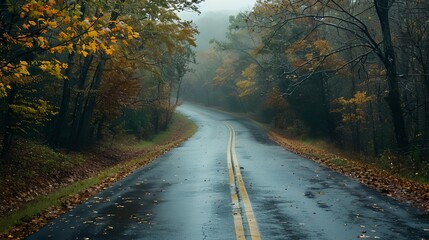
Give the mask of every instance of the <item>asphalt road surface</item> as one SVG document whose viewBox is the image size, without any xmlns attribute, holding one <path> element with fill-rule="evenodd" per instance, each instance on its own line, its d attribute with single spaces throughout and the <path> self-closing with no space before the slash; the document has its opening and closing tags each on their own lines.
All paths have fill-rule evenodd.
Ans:
<svg viewBox="0 0 429 240">
<path fill-rule="evenodd" d="M 352 180 L 287 151 L 269 140 L 263 130 L 250 121 L 241 119 L 216 111 L 189 104 L 185 104 L 178 109 L 195 122 L 199 128 L 195 135 L 179 147 L 169 152 L 150 164 L 49 224 L 27 239 L 77 239 L 81 240 L 104 239 L 176 239 L 191 240 L 218 239 L 222 240 L 233 239 L 318 239 L 341 240 L 365 238 L 370 239 L 429 239 L 429 217 L 411 206 L 397 202 Z"/>
</svg>

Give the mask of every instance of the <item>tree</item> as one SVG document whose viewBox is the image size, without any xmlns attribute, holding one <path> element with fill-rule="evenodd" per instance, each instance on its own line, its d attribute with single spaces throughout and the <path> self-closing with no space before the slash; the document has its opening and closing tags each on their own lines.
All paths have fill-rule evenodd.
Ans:
<svg viewBox="0 0 429 240">
<path fill-rule="evenodd" d="M 320 68 L 324 63 L 334 56 L 345 52 L 351 49 L 355 49 L 361 53 L 353 59 L 343 64 L 339 64 L 328 71 L 337 72 L 348 65 L 363 62 L 374 55 L 376 55 L 386 70 L 386 83 L 388 90 L 385 100 L 390 108 L 395 135 L 399 150 L 405 152 L 408 148 L 408 136 L 405 129 L 405 123 L 403 113 L 401 106 L 401 95 L 398 83 L 397 63 L 396 56 L 392 40 L 391 27 L 389 16 L 389 12 L 394 1 L 384 0 L 375 0 L 371 3 L 358 1 L 332 1 L 309 0 L 305 1 L 262 1 L 258 3 L 271 11 L 272 17 L 269 21 L 265 20 L 265 27 L 269 27 L 275 31 L 289 25 L 295 25 L 303 21 L 310 23 L 310 28 L 301 32 L 299 35 L 301 40 L 296 43 L 304 42 L 316 32 L 319 32 L 318 38 L 322 37 L 321 33 L 334 29 L 338 34 L 348 34 L 353 36 L 353 39 L 348 38 L 346 42 L 336 41 L 334 47 L 325 52 L 321 52 L 317 55 L 306 54 L 301 56 L 302 62 L 288 73 L 293 77 L 301 70 L 306 68 L 309 73 L 304 75 L 299 74 L 299 83 L 292 86 L 297 86 L 306 80 L 314 73 L 318 71 L 327 71 Z M 378 35 L 372 27 L 372 16 L 376 16 L 379 21 L 379 28 L 382 35 L 382 39 L 378 39 Z M 255 27 L 260 19 L 259 12 L 255 12 L 252 16 L 256 19 L 251 27 Z M 358 7 L 363 11 L 354 12 Z M 263 14 L 261 17 L 266 18 Z"/>
<path fill-rule="evenodd" d="M 1 31 L 0 38 L 1 45 L 0 52 L 0 85 L 1 117 L 5 120 L 0 124 L 4 133 L 2 158 L 6 156 L 12 142 L 12 135 L 21 129 L 17 128 L 23 121 L 29 126 L 47 125 L 47 129 L 51 129 L 49 139 L 52 146 L 67 146 L 67 139 L 71 140 L 68 145 L 79 147 L 90 141 L 92 129 L 98 121 L 94 121 L 97 104 L 102 104 L 99 98 L 105 76 L 106 67 L 114 54 L 118 54 L 120 59 L 135 67 L 138 62 L 148 69 L 152 67 L 154 62 L 162 61 L 157 43 L 163 45 L 163 49 L 170 53 L 174 52 L 185 43 L 194 44 L 195 30 L 190 23 L 179 19 L 176 12 L 187 9 L 196 10 L 199 0 L 194 1 L 178 0 L 174 1 L 164 0 L 151 3 L 142 0 L 130 2 L 122 1 L 58 1 L 54 0 L 44 1 L 23 1 L 6 1 L 0 8 Z M 38 90 L 48 86 L 54 89 L 58 82 L 53 79 L 58 79 L 63 83 L 62 92 L 43 92 Z M 136 107 L 129 102 L 137 102 L 131 93 L 130 100 L 124 107 Z M 132 76 L 136 71 L 128 68 L 127 76 Z M 54 114 L 58 114 L 53 125 L 49 121 Z M 136 39 L 140 39 L 139 44 L 132 43 Z M 44 96 L 52 101 L 43 100 Z"/>
</svg>

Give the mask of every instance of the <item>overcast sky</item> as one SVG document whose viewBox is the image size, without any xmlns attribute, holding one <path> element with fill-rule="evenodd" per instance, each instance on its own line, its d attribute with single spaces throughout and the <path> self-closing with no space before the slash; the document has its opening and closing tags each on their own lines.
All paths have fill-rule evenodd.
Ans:
<svg viewBox="0 0 429 240">
<path fill-rule="evenodd" d="M 200 7 L 201 15 L 204 15 L 204 13 L 216 11 L 240 11 L 251 10 L 256 1 L 257 0 L 205 0 L 204 2 L 200 4 Z M 179 15 L 183 18 L 189 20 L 195 19 L 198 18 L 198 14 L 192 14 L 188 12 L 184 12 L 186 13 L 180 13 Z"/>
</svg>

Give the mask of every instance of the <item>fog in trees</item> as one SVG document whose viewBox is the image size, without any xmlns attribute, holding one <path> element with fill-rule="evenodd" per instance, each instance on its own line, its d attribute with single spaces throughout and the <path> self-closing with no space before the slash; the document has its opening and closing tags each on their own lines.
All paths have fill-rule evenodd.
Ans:
<svg viewBox="0 0 429 240">
<path fill-rule="evenodd" d="M 406 169 L 428 176 L 429 172 L 429 133 L 428 68 L 429 50 L 428 31 L 429 5 L 421 1 L 310 1 L 258 1 L 252 9 L 227 16 L 215 14 L 194 21 L 201 34 L 198 38 L 200 47 L 196 49 L 196 66 L 184 77 L 184 99 L 206 105 L 247 114 L 285 132 L 291 137 L 325 139 L 356 156 L 397 170 Z M 228 19 L 229 25 L 223 35 L 219 36 L 220 23 Z M 214 37 L 207 48 L 208 37 Z"/>
</svg>

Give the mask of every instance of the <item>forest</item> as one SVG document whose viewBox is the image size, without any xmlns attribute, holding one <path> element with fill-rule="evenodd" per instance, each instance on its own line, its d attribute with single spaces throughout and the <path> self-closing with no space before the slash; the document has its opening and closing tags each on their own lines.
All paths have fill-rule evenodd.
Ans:
<svg viewBox="0 0 429 240">
<path fill-rule="evenodd" d="M 212 40 L 211 48 L 197 53 L 197 64 L 194 71 L 187 74 L 184 84 L 184 91 L 187 99 L 235 111 L 251 113 L 254 117 L 283 131 L 289 136 L 299 138 L 325 139 L 357 158 L 361 158 L 371 163 L 377 163 L 397 173 L 404 171 L 410 172 L 414 175 L 428 177 L 429 171 L 429 3 L 425 1 L 353 0 L 301 0 L 297 1 L 259 0 L 251 11 L 243 12 L 231 17 L 225 40 Z"/>
<path fill-rule="evenodd" d="M 7 161 L 9 152 L 17 139 L 29 139 L 52 148 L 79 151 L 104 139 L 112 139 L 125 133 L 134 135 L 138 139 L 146 139 L 167 128 L 182 94 L 186 100 L 239 112 L 252 113 L 257 119 L 270 124 L 293 137 L 324 139 L 356 156 L 379 162 L 399 171 L 406 169 L 424 176 L 429 174 L 429 52 L 428 43 L 429 5 L 426 1 L 312 0 L 287 1 L 273 0 L 258 0 L 252 10 L 230 17 L 225 39 L 213 39 L 209 48 L 196 48 L 197 26 L 190 21 L 179 19 L 179 11 L 198 11 L 198 5 L 202 1 L 165 0 L 155 2 L 139 1 L 23 1 L 5 1 L 1 4 L 0 113 L 1 162 Z"/>
<path fill-rule="evenodd" d="M 191 48 L 196 45 L 195 38 L 197 31 L 190 22 L 181 20 L 176 13 L 184 10 L 197 11 L 198 0 L 123 1 L 39 0 L 8 0 L 0 2 L 0 112 L 1 162 L 7 162 L 10 150 L 18 139 L 29 139 L 38 143 L 48 145 L 53 149 L 64 149 L 68 151 L 82 150 L 103 139 L 112 139 L 123 133 L 131 134 L 140 139 L 145 139 L 167 128 L 178 101 L 183 76 L 189 69 L 189 64 L 194 61 L 194 54 Z"/>
</svg>

